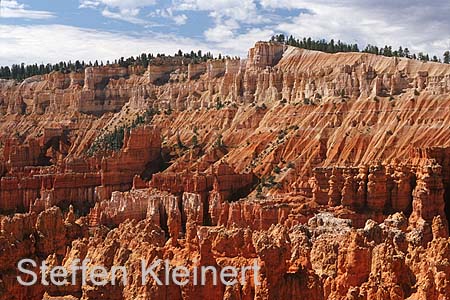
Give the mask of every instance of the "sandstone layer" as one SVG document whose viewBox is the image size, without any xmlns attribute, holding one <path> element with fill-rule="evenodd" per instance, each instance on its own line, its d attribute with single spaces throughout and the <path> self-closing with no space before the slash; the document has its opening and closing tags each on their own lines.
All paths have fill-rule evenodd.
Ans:
<svg viewBox="0 0 450 300">
<path fill-rule="evenodd" d="M 224 59 L 199 62 L 181 58 L 159 58 L 145 70 L 115 66 L 88 68 L 82 73 L 55 73 L 29 78 L 22 82 L 0 81 L 0 299 L 362 299 L 416 299 L 445 300 L 450 296 L 450 245 L 448 219 L 450 215 L 450 65 L 359 53 L 329 54 L 290 47 L 281 44 L 259 42 L 249 52 L 247 59 Z M 77 259 L 91 258 L 90 268 L 96 265 L 126 265 L 130 272 L 124 276 L 132 284 L 97 287 L 90 282 L 84 285 L 22 287 L 16 280 L 18 260 L 28 257 L 55 266 L 69 266 Z M 255 263 L 262 267 L 256 284 L 250 273 L 245 283 L 215 286 L 209 281 L 204 285 L 160 286 L 153 280 L 141 286 L 139 264 L 140 260 L 170 259 L 169 270 L 182 265 L 191 269 L 203 265 L 243 267 Z"/>
</svg>

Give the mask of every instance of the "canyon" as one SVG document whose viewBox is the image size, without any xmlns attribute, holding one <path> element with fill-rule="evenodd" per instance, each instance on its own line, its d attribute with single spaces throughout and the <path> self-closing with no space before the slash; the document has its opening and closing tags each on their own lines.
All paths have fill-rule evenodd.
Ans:
<svg viewBox="0 0 450 300">
<path fill-rule="evenodd" d="M 449 236 L 450 200 L 450 65 L 362 53 L 327 53 L 297 48 L 274 42 L 257 42 L 246 59 L 228 58 L 198 62 L 180 57 L 159 57 L 145 69 L 112 65 L 86 68 L 83 72 L 53 73 L 26 79 L 22 82 L 0 79 L 0 300 L 47 299 L 344 299 L 411 299 L 443 300 L 450 298 L 450 240 Z M 74 260 L 90 258 L 89 269 L 101 264 L 109 270 L 115 265 L 128 266 L 127 285 L 96 286 L 89 280 L 86 285 L 45 286 L 41 284 L 25 287 L 17 282 L 17 263 L 25 257 L 54 266 L 70 266 Z M 245 284 L 215 285 L 209 281 L 204 285 L 162 286 L 153 281 L 141 286 L 140 260 L 170 259 L 170 270 L 182 265 L 191 269 L 202 265 L 243 267 L 257 263 L 261 268 L 257 286 L 249 273 Z"/>
</svg>

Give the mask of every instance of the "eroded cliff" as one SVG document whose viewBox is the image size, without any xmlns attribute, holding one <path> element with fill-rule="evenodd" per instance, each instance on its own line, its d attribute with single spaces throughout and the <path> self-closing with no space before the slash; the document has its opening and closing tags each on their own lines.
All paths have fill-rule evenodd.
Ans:
<svg viewBox="0 0 450 300">
<path fill-rule="evenodd" d="M 450 65 L 356 53 L 331 54 L 260 42 L 251 49 L 246 60 L 227 59 L 196 63 L 179 59 L 161 59 L 146 70 L 127 69 L 116 66 L 88 68 L 82 73 L 52 74 L 30 78 L 21 83 L 0 81 L 1 136 L 0 187 L 1 240 L 0 299 L 57 299 L 63 296 L 86 299 L 446 299 L 450 293 L 450 256 L 448 226 L 450 208 Z M 128 281 L 134 284 L 98 287 L 93 285 L 20 287 L 16 280 L 16 263 L 24 257 L 68 267 L 75 259 L 91 258 L 91 266 L 99 263 L 109 268 L 116 263 L 129 266 Z M 170 268 L 181 265 L 247 266 L 255 261 L 261 266 L 260 287 L 251 281 L 233 286 L 159 286 L 154 282 L 139 286 L 138 263 L 143 258 L 150 261 L 160 258 L 170 258 Z"/>
</svg>

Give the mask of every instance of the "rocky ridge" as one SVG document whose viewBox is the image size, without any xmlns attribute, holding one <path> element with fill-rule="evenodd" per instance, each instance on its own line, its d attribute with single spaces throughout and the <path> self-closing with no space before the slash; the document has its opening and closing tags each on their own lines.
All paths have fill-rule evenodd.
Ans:
<svg viewBox="0 0 450 300">
<path fill-rule="evenodd" d="M 62 296 L 84 299 L 193 299 L 199 296 L 211 299 L 447 299 L 450 285 L 448 218 L 450 214 L 450 102 L 450 66 L 358 53 L 329 54 L 299 49 L 275 43 L 259 42 L 251 49 L 246 60 L 228 59 L 186 64 L 181 60 L 168 60 L 140 72 L 112 66 L 85 69 L 85 73 L 52 74 L 30 78 L 20 83 L 0 81 L 1 176 L 0 194 L 1 246 L 0 299 L 51 299 Z M 118 262 L 134 270 L 139 259 L 171 258 L 171 266 L 203 264 L 245 266 L 256 260 L 262 267 L 260 285 L 160 287 L 151 282 L 147 285 L 108 286 L 20 287 L 15 280 L 15 263 L 24 256 L 44 260 L 51 265 L 69 265 L 74 259 L 88 257 L 95 263 L 109 267 Z M 124 127 L 120 150 L 91 149 L 97 141 L 117 142 L 117 131 Z M 129 282 L 136 282 L 140 272 L 132 272 Z"/>
</svg>

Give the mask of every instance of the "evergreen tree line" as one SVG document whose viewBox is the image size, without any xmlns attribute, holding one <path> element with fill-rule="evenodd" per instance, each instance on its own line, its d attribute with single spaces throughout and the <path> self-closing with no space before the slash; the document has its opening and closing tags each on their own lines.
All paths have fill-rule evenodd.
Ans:
<svg viewBox="0 0 450 300">
<path fill-rule="evenodd" d="M 56 64 L 35 64 L 29 65 L 23 64 L 13 64 L 11 67 L 7 66 L 0 66 L 0 79 L 14 79 L 20 81 L 32 76 L 48 74 L 54 71 L 59 71 L 63 73 L 78 72 L 82 72 L 86 67 L 110 65 L 118 65 L 122 67 L 135 66 L 141 66 L 145 68 L 156 58 L 163 58 L 167 55 L 158 53 L 157 55 L 143 53 L 139 56 L 126 58 L 122 57 L 113 61 L 97 61 L 93 62 L 77 61 L 60 62 Z M 442 62 L 448 64 L 450 63 L 450 51 L 445 52 L 442 60 L 436 56 L 431 57 L 427 54 L 421 52 L 416 55 L 415 53 L 411 54 L 408 48 L 399 47 L 399 50 L 393 50 L 392 46 L 379 47 L 368 44 L 361 52 L 357 44 L 349 44 L 339 41 L 335 42 L 332 38 L 329 42 L 324 39 L 319 40 L 315 40 L 311 38 L 296 39 L 292 35 L 287 38 L 284 34 L 273 35 L 270 41 L 274 41 L 301 48 L 311 50 L 315 50 L 329 53 L 346 52 L 360 52 L 369 53 L 391 57 L 403 57 L 425 61 Z M 199 63 L 215 58 L 210 52 L 204 54 L 201 50 L 184 53 L 180 50 L 172 57 L 181 57 L 191 59 L 191 63 Z M 217 59 L 222 59 L 221 53 Z"/>
<path fill-rule="evenodd" d="M 428 54 L 421 52 L 417 54 L 413 53 L 406 47 L 405 48 L 400 46 L 397 50 L 393 50 L 393 47 L 387 45 L 383 47 L 379 47 L 368 44 L 361 52 L 357 44 L 349 44 L 342 42 L 339 40 L 336 42 L 332 39 L 328 41 L 324 39 L 319 40 L 315 40 L 310 37 L 301 39 L 295 38 L 292 35 L 287 37 L 283 34 L 279 34 L 271 37 L 271 41 L 274 41 L 286 44 L 292 46 L 310 50 L 315 50 L 328 53 L 347 52 L 359 52 L 368 53 L 390 57 L 404 57 L 412 59 L 416 59 L 422 61 L 428 61 L 450 63 L 450 51 L 446 51 L 443 55 L 443 59 L 442 60 L 435 55 L 432 57 Z"/>
<path fill-rule="evenodd" d="M 313 40 L 310 36 L 309 38 L 297 39 L 291 35 L 287 39 L 283 33 L 278 35 L 272 36 L 271 41 L 274 41 L 301 48 L 305 49 L 312 50 L 320 51 L 329 53 L 346 52 L 359 52 L 358 44 L 349 44 L 341 42 L 340 40 L 336 42 L 333 39 L 328 42 L 324 39 L 318 40 Z"/>
<path fill-rule="evenodd" d="M 128 58 L 122 57 L 113 61 L 107 61 L 104 63 L 103 61 L 87 62 L 78 60 L 74 62 L 70 61 L 66 62 L 61 62 L 54 64 L 35 64 L 27 65 L 23 63 L 21 64 L 13 64 L 11 67 L 7 66 L 0 66 L 0 79 L 14 79 L 20 81 L 32 76 L 48 74 L 54 71 L 59 71 L 63 73 L 78 72 L 82 72 L 87 67 L 95 67 L 107 65 L 118 65 L 122 67 L 127 67 L 132 65 L 147 68 L 155 58 L 161 58 L 166 57 L 165 54 L 159 54 L 155 55 L 151 53 L 147 54 L 143 53 L 137 57 L 132 56 Z M 183 57 L 192 60 L 193 63 L 199 63 L 210 59 L 214 59 L 214 56 L 209 52 L 203 54 L 201 50 L 196 52 L 192 51 L 189 53 L 183 53 L 180 49 L 173 57 Z M 219 53 L 219 59 L 223 58 Z"/>
</svg>

